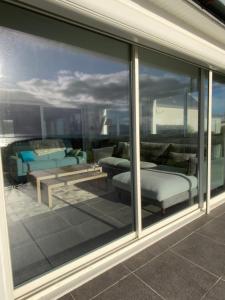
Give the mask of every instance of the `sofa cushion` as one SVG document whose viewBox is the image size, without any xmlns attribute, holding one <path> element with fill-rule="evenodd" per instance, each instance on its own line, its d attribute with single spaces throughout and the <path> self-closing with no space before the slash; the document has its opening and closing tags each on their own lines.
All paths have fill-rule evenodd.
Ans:
<svg viewBox="0 0 225 300">
<path fill-rule="evenodd" d="M 65 155 L 65 151 L 63 150 L 54 152 L 48 154 L 50 160 L 51 159 L 60 159 L 58 160 L 64 159 Z"/>
<path fill-rule="evenodd" d="M 106 164 L 114 167 L 118 166 L 119 163 L 123 163 L 124 162 L 126 164 L 128 160 L 122 158 L 114 157 L 105 157 L 107 158 L 100 159 L 99 162 L 100 165 Z"/>
<path fill-rule="evenodd" d="M 142 169 L 146 169 L 146 170 L 157 167 L 157 164 L 149 162 L 143 161 L 141 161 L 140 164 L 140 168 Z"/>
<path fill-rule="evenodd" d="M 169 144 L 165 143 L 155 143 L 145 142 L 141 142 L 141 150 L 140 148 L 141 156 L 141 160 L 144 161 L 152 162 L 157 163 L 163 163 L 163 160 L 165 160 L 165 156 L 167 156 L 167 150 L 169 146 Z"/>
<path fill-rule="evenodd" d="M 128 159 L 129 161 L 130 157 L 130 144 L 127 142 L 119 142 L 117 146 L 114 148 L 112 156 L 120 158 Z"/>
<path fill-rule="evenodd" d="M 32 148 L 35 149 L 52 149 L 65 148 L 65 146 L 64 142 L 60 139 L 42 139 L 38 140 L 33 140 L 29 141 L 30 146 L 34 147 Z"/>
<path fill-rule="evenodd" d="M 81 149 L 80 148 L 78 149 L 72 149 L 68 152 L 67 153 L 66 155 L 71 157 L 75 157 L 79 155 L 81 153 Z"/>
<path fill-rule="evenodd" d="M 197 153 L 197 151 L 198 149 L 196 144 L 177 144 L 174 143 L 170 144 L 168 151 L 170 152 L 185 153 Z"/>
<path fill-rule="evenodd" d="M 191 191 L 197 187 L 197 178 L 194 176 L 188 176 L 180 173 L 166 172 L 152 169 L 150 170 L 141 170 L 141 190 L 142 196 L 147 197 L 145 198 L 156 200 L 160 202 L 177 195 L 187 191 Z M 112 181 L 114 186 L 123 190 L 131 191 L 131 179 L 130 172 L 125 172 L 114 176 Z"/>
<path fill-rule="evenodd" d="M 27 174 L 28 172 L 28 166 L 27 162 L 23 162 L 22 165 L 22 170 L 23 174 Z"/>
<path fill-rule="evenodd" d="M 66 157 L 62 159 L 57 160 L 59 159 L 57 159 L 55 160 L 57 168 L 58 167 L 60 167 L 72 165 L 76 165 L 77 163 L 77 159 L 74 157 Z"/>
<path fill-rule="evenodd" d="M 112 146 L 108 147 L 94 148 L 92 149 L 94 160 L 94 162 L 98 163 L 100 160 L 105 158 L 110 157 L 113 155 L 114 147 L 116 146 Z"/>
<path fill-rule="evenodd" d="M 212 159 L 218 159 L 222 157 L 222 145 L 220 144 L 214 144 L 216 145 L 212 145 Z"/>
<path fill-rule="evenodd" d="M 53 168 L 57 167 L 56 162 L 55 160 L 37 160 L 35 161 L 31 161 L 26 164 L 28 164 L 28 168 L 31 173 L 31 171 L 40 170 L 44 170 Z"/>
<path fill-rule="evenodd" d="M 185 173 L 189 175 L 195 175 L 196 171 L 196 160 L 193 160 L 196 158 L 196 154 L 194 153 L 184 153 L 170 152 L 169 154 L 169 158 L 167 162 L 167 166 L 168 165 L 185 169 Z"/>
<path fill-rule="evenodd" d="M 34 161 L 36 158 L 36 156 L 34 152 L 30 150 L 27 151 L 23 150 L 25 151 L 20 151 L 19 153 L 19 157 L 21 158 L 23 162 Z"/>
</svg>

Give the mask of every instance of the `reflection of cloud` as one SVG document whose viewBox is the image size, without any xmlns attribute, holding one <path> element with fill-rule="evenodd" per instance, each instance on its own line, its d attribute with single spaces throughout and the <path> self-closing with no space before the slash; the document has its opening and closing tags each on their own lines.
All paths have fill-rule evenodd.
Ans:
<svg viewBox="0 0 225 300">
<path fill-rule="evenodd" d="M 108 74 L 90 74 L 79 72 L 73 72 L 66 70 L 59 70 L 55 79 L 47 79 L 33 78 L 29 80 L 17 82 L 16 86 L 12 87 L 5 87 L 4 89 L 0 89 L 0 100 L 9 102 L 26 103 L 33 103 L 37 104 L 42 103 L 59 107 L 68 106 L 79 107 L 82 105 L 101 105 L 120 108 L 120 110 L 127 110 L 129 99 L 129 71 L 124 71 Z M 140 77 L 141 97 L 147 97 L 151 96 L 154 97 L 165 95 L 167 96 L 171 93 L 180 91 L 189 85 L 189 81 L 173 76 L 164 77 L 147 74 L 141 74 Z"/>
<path fill-rule="evenodd" d="M 146 74 L 141 74 L 140 79 L 140 87 L 141 97 L 163 97 L 173 95 L 173 94 L 184 93 L 186 89 L 190 89 L 190 78 L 186 77 L 185 78 L 174 75 L 169 74 L 165 76 L 154 76 L 144 73 Z"/>
<path fill-rule="evenodd" d="M 127 71 L 109 74 L 87 74 L 79 72 L 74 72 L 74 73 L 64 70 L 58 72 L 56 80 L 50 80 L 34 78 L 30 80 L 16 83 L 21 90 L 28 92 L 34 96 L 41 99 L 45 99 L 45 102 L 51 104 L 53 100 L 54 103 L 71 102 L 77 105 L 82 104 L 97 104 L 122 106 L 128 104 L 129 88 L 128 89 L 129 81 L 129 75 Z"/>
</svg>

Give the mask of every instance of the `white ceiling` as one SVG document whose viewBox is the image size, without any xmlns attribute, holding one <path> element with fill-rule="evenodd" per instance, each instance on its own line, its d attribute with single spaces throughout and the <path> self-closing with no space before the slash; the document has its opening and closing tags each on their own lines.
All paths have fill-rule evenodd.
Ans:
<svg viewBox="0 0 225 300">
<path fill-rule="evenodd" d="M 131 1 L 139 5 L 143 8 L 150 11 L 155 12 L 156 14 L 161 16 L 183 28 L 184 28 L 216 45 L 225 49 L 225 25 L 221 23 L 212 16 L 195 4 L 190 0 L 133 0 Z"/>
</svg>

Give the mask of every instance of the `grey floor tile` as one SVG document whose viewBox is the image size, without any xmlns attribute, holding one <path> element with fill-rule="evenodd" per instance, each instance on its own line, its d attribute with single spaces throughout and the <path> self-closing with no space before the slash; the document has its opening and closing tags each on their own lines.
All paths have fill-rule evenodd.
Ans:
<svg viewBox="0 0 225 300">
<path fill-rule="evenodd" d="M 31 237 L 25 228 L 22 222 L 14 222 L 13 224 L 8 226 L 10 243 L 12 247 L 13 247 L 26 243 L 32 242 L 32 238 Z"/>
<path fill-rule="evenodd" d="M 210 215 L 203 215 L 202 217 L 198 218 L 192 222 L 186 225 L 189 228 L 194 231 L 205 225 L 212 220 L 213 220 L 213 217 Z"/>
<path fill-rule="evenodd" d="M 116 229 L 112 226 L 111 226 L 107 223 L 106 222 L 94 219 L 90 219 L 90 220 L 86 222 L 76 226 L 74 226 L 74 228 L 81 237 L 83 237 L 83 240 L 87 240 L 99 237 L 103 234 L 110 231 Z"/>
<path fill-rule="evenodd" d="M 172 246 L 178 242 L 184 239 L 189 235 L 191 234 L 192 230 L 189 228 L 185 226 L 186 227 L 183 227 L 170 234 L 164 238 L 162 239 L 158 242 L 158 247 L 159 245 L 161 249 L 167 249 L 167 248 Z"/>
<path fill-rule="evenodd" d="M 92 204 L 91 203 L 88 205 L 91 205 L 96 209 L 100 210 L 103 214 L 107 214 L 113 211 L 116 211 L 123 208 L 127 208 L 127 205 L 124 204 L 120 202 L 116 201 L 112 201 L 105 199 L 102 196 L 102 200 Z"/>
<path fill-rule="evenodd" d="M 91 216 L 88 214 L 83 212 L 78 208 L 72 206 L 69 206 L 55 210 L 56 214 L 63 218 L 66 221 L 73 225 L 77 225 L 87 221 L 90 220 Z"/>
<path fill-rule="evenodd" d="M 175 300 L 180 299 L 184 300 L 189 299 L 199 299 L 205 294 L 209 287 L 216 282 L 217 278 L 209 273 L 179 257 L 169 251 L 156 258 L 143 267 L 137 271 L 135 273 L 161 295 L 166 299 L 170 300 L 171 299 Z"/>
<path fill-rule="evenodd" d="M 211 289 L 210 290 L 203 299 L 206 300 L 221 300 L 225 299 L 225 282 L 222 280 L 221 280 Z"/>
<path fill-rule="evenodd" d="M 34 239 L 41 238 L 55 232 L 61 231 L 71 226 L 67 223 L 60 217 L 55 214 L 45 214 L 45 217 L 39 218 L 34 217 L 27 219 L 24 223 L 25 226 L 30 233 Z"/>
<path fill-rule="evenodd" d="M 225 218 L 215 218 L 214 220 L 202 227 L 196 232 L 198 232 L 213 239 L 214 240 L 225 244 Z"/>
<path fill-rule="evenodd" d="M 104 214 L 100 211 L 94 208 L 94 206 L 87 205 L 84 203 L 79 204 L 81 205 L 76 205 L 77 208 L 82 212 L 90 216 L 91 217 L 93 217 L 98 218 L 98 217 L 103 215 Z"/>
<path fill-rule="evenodd" d="M 82 242 L 83 242 L 83 239 L 74 228 L 70 228 L 50 235 L 40 239 L 37 239 L 36 241 L 42 251 L 45 254 L 46 258 L 47 256 L 50 260 L 52 255 L 53 256 L 57 254 L 62 253 L 66 250 L 71 248 L 77 245 Z"/>
<path fill-rule="evenodd" d="M 155 243 L 154 245 L 149 247 L 144 250 L 133 256 L 129 259 L 123 262 L 125 263 L 123 263 L 129 270 L 133 271 L 147 263 L 150 260 L 158 254 L 159 255 L 163 250 L 159 247 L 157 252 L 157 246 Z"/>
<path fill-rule="evenodd" d="M 163 299 L 159 296 L 152 290 L 148 287 L 141 281 L 138 279 L 132 274 L 120 281 L 116 284 L 99 295 L 95 298 L 94 299 L 98 300 L 102 299 L 103 300 L 107 299 L 108 300 L 112 300 L 116 299 L 121 300 L 128 300 L 132 299 L 139 300 L 158 300 Z"/>
<path fill-rule="evenodd" d="M 75 300 L 75 298 L 69 293 L 57 299 L 58 300 Z"/>
<path fill-rule="evenodd" d="M 112 211 L 107 214 L 112 217 L 121 223 L 125 225 L 132 224 L 134 222 L 133 217 L 132 208 L 125 206 L 124 207 L 115 211 Z"/>
<path fill-rule="evenodd" d="M 39 248 L 33 242 L 31 243 L 27 243 L 22 246 L 18 246 L 12 249 L 11 250 L 12 266 L 14 277 L 14 284 L 17 285 L 23 282 L 31 279 L 51 269 L 51 265 L 49 263 L 41 252 Z"/>
<path fill-rule="evenodd" d="M 11 254 L 13 269 L 16 271 L 21 269 L 27 266 L 32 266 L 33 263 L 39 262 L 46 259 L 45 258 L 43 254 L 42 254 L 40 250 L 34 242 L 30 242 L 32 243 L 27 243 L 23 245 L 18 246 L 11 249 Z"/>
<path fill-rule="evenodd" d="M 220 216 L 221 215 L 225 213 L 225 204 L 221 205 L 212 210 L 211 209 L 210 215 L 214 217 Z"/>
<path fill-rule="evenodd" d="M 104 273 L 75 290 L 71 292 L 75 299 L 84 300 L 91 299 L 89 298 L 93 297 L 101 292 L 105 289 L 118 281 L 125 276 L 126 276 L 130 273 L 128 271 L 123 265 L 119 265 L 115 267 Z"/>
<path fill-rule="evenodd" d="M 203 267 L 218 276 L 225 276 L 225 263 L 220 263 L 225 261 L 225 245 L 220 244 L 208 238 L 195 233 L 192 234 L 192 235 L 172 248 L 172 252 L 173 251 L 181 255 L 195 263 Z"/>
<path fill-rule="evenodd" d="M 24 283 L 28 281 L 30 281 L 37 277 L 42 276 L 43 274 L 52 270 L 52 267 L 50 263 L 46 260 L 42 260 L 31 265 L 23 268 L 16 271 L 13 270 L 13 277 L 14 285 L 17 286 Z"/>
</svg>

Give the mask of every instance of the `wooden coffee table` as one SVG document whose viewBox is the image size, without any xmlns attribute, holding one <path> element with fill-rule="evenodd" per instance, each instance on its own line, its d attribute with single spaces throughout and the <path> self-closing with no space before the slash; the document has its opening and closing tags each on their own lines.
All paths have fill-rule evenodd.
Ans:
<svg viewBox="0 0 225 300">
<path fill-rule="evenodd" d="M 86 172 L 82 173 L 76 174 L 50 179 L 42 180 L 41 183 L 41 201 L 47 204 L 49 208 L 52 208 L 53 204 L 53 191 L 55 188 L 64 186 L 69 185 L 73 185 L 81 182 L 93 180 L 107 177 L 107 173 L 95 170 L 95 171 Z"/>
<path fill-rule="evenodd" d="M 93 172 L 93 171 L 102 173 L 102 169 L 101 167 L 97 165 L 85 164 L 80 164 L 82 165 L 78 165 L 63 167 L 45 170 L 34 171 L 28 174 L 28 180 L 34 183 L 36 187 L 37 195 L 37 200 L 40 204 L 42 202 L 41 197 L 41 182 L 44 180 L 48 180 L 57 178 L 66 177 L 72 175 Z"/>
</svg>

